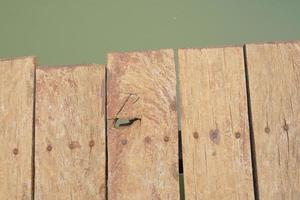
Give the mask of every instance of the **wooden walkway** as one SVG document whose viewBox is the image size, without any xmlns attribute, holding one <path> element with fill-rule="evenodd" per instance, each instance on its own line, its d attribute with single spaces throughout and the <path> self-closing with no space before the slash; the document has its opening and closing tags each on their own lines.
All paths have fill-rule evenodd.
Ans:
<svg viewBox="0 0 300 200">
<path fill-rule="evenodd" d="M 183 170 L 185 199 L 192 200 L 300 200 L 300 42 L 286 42 L 284 43 L 252 44 L 236 47 L 165 50 L 124 53 L 109 53 L 107 59 L 107 66 L 98 64 L 54 67 L 38 67 L 34 57 L 28 57 L 0 60 L 0 200 L 94 200 L 98 199 L 121 200 L 176 200 L 183 199 L 180 193 L 179 171 Z"/>
</svg>

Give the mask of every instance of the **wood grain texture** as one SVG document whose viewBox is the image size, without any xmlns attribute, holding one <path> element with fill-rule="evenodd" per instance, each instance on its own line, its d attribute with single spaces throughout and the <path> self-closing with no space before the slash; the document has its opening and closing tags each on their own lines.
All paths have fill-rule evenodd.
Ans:
<svg viewBox="0 0 300 200">
<path fill-rule="evenodd" d="M 108 55 L 108 155 L 108 195 L 109 199 L 135 200 L 148 199 L 167 199 L 174 200 L 179 199 L 178 170 L 178 136 L 176 102 L 176 73 L 174 61 L 174 54 L 172 50 L 160 50 L 158 51 L 123 53 L 112 53 Z M 114 125 L 116 119 L 133 119 L 132 125 L 116 128 Z"/>
<path fill-rule="evenodd" d="M 59 199 L 82 200 L 105 199 L 105 70 L 104 66 L 94 65 L 87 66 L 62 67 L 54 68 L 38 68 L 37 73 L 36 96 L 36 117 L 35 122 L 36 126 L 35 157 L 35 200 Z"/>
<path fill-rule="evenodd" d="M 273 200 L 285 199 L 296 200 L 300 199 L 300 80 L 300 43 L 278 43 L 276 44 L 254 44 L 246 45 L 252 111 L 255 146 L 257 165 L 257 170 L 259 194 L 260 199 Z"/>
<path fill-rule="evenodd" d="M 33 127 L 33 112 L 34 84 L 35 62 L 35 58 L 31 57 L 25 57 L 23 58 L 17 58 L 9 60 L 0 60 L 0 199 L 3 200 L 30 200 L 32 196 L 32 149 Z"/>
<path fill-rule="evenodd" d="M 186 199 L 204 199 L 211 200 L 254 199 L 252 171 L 250 147 L 248 118 L 243 53 L 242 47 L 230 47 L 226 48 L 196 49 L 179 49 L 179 70 L 180 92 L 182 119 L 182 130 L 183 152 L 185 191 Z"/>
</svg>

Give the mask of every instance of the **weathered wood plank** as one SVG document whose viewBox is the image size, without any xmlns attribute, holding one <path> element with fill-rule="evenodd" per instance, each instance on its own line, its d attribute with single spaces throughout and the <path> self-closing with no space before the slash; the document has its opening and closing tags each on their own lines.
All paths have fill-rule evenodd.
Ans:
<svg viewBox="0 0 300 200">
<path fill-rule="evenodd" d="M 279 199 L 300 199 L 300 80 L 300 43 L 278 43 L 276 44 L 252 44 L 246 45 L 252 111 L 255 146 L 257 165 L 257 170 L 259 194 L 260 199 L 270 199 L 274 200 Z"/>
<path fill-rule="evenodd" d="M 183 152 L 185 191 L 186 199 L 204 199 L 213 200 L 226 199 L 230 200 L 235 199 L 254 199 L 249 133 L 247 106 L 247 99 L 245 81 L 243 50 L 239 47 L 230 47 L 226 48 L 196 49 L 179 49 L 179 70 L 180 92 L 182 119 L 182 130 Z"/>
<path fill-rule="evenodd" d="M 51 199 L 68 199 L 72 200 L 76 199 L 80 200 L 85 199 L 105 199 L 105 70 L 104 66 L 94 65 L 82 66 L 51 68 L 38 68 L 37 73 L 36 96 L 36 117 L 35 121 L 36 127 L 35 167 L 36 171 L 35 178 L 35 199 L 40 200 Z"/>
<path fill-rule="evenodd" d="M 0 60 L 0 200 L 7 200 L 13 199 L 18 200 L 30 200 L 32 197 L 32 149 L 33 127 L 33 110 L 34 106 L 33 102 L 34 96 L 34 84 L 35 62 L 35 58 L 31 57 L 26 57 L 22 58 L 17 58 L 9 60 Z"/>
<path fill-rule="evenodd" d="M 108 55 L 108 147 L 108 195 L 109 199 L 135 200 L 148 199 L 170 199 L 174 200 L 179 199 L 178 170 L 178 136 L 176 102 L 176 76 L 174 60 L 174 54 L 172 50 L 160 50 L 156 51 L 127 53 L 112 53 Z M 117 128 L 115 124 L 116 119 L 124 119 L 131 120 L 132 124 L 130 125 Z"/>
</svg>

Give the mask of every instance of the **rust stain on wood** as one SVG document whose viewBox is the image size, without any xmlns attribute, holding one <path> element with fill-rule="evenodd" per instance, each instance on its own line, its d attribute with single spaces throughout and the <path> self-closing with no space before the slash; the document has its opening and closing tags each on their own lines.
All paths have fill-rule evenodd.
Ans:
<svg viewBox="0 0 300 200">
<path fill-rule="evenodd" d="M 34 82 L 35 66 L 35 57 L 25 57 L 23 58 L 17 58 L 6 60 L 0 60 L 0 180 L 0 199 L 31 200 L 32 198 L 32 161 L 33 115 Z"/>
<path fill-rule="evenodd" d="M 147 199 L 179 199 L 178 172 L 178 139 L 176 89 L 176 76 L 173 50 L 168 49 L 153 51 L 109 54 L 107 80 L 104 66 L 96 65 L 84 65 L 37 68 L 36 92 L 35 145 L 32 140 L 35 68 L 35 58 L 28 57 L 0 60 L 0 159 L 0 175 L 0 193 L 0 199 L 101 199 L 105 199 L 106 183 L 108 187 L 108 199 L 134 200 Z M 186 199 L 254 199 L 253 179 L 252 171 L 256 172 L 254 176 L 257 189 L 256 196 L 261 199 L 300 199 L 300 153 L 299 149 L 300 93 L 300 42 L 287 42 L 285 43 L 259 44 L 246 44 L 245 53 L 241 47 L 190 49 L 179 49 L 179 71 L 182 126 L 183 157 Z M 254 159 L 256 169 L 252 169 L 245 78 L 249 81 L 252 119 Z M 35 148 L 35 181 L 33 185 L 32 152 Z M 108 150 L 105 147 L 105 123 L 107 123 Z M 105 113 L 106 96 L 106 80 L 108 83 L 107 113 Z M 108 168 L 108 183 L 105 182 L 105 167 Z M 109 154 L 106 167 L 106 150 Z M 243 53 L 248 57 L 244 61 Z"/>
<path fill-rule="evenodd" d="M 75 66 L 71 68 L 64 67 L 48 68 L 37 68 L 36 101 L 36 132 L 35 161 L 36 165 L 35 186 L 35 199 L 96 199 L 105 199 L 105 102 L 105 66 L 95 65 L 87 66 Z"/>
<path fill-rule="evenodd" d="M 179 49 L 179 79 L 182 119 L 183 162 L 184 166 L 185 196 L 186 199 L 207 199 L 211 200 L 228 199 L 245 199 L 254 200 L 254 192 L 252 178 L 252 169 L 250 153 L 250 145 L 245 78 L 243 51 L 242 47 L 230 47 L 226 48 L 198 49 Z M 242 137 L 235 133 L 239 131 L 243 133 Z"/>
<path fill-rule="evenodd" d="M 252 44 L 246 45 L 246 51 L 248 66 L 248 72 L 253 122 L 253 127 L 255 146 L 257 169 L 257 183 L 260 199 L 300 199 L 300 150 L 299 152 L 300 143 L 299 137 L 300 123 L 300 42 L 288 42 L 286 43 L 260 44 Z"/>
<path fill-rule="evenodd" d="M 108 195 L 109 199 L 120 199 L 124 200 L 145 199 L 179 199 L 179 192 L 178 177 L 178 171 L 173 167 L 178 164 L 178 158 L 177 154 L 178 148 L 177 138 L 178 132 L 177 127 L 176 100 L 176 75 L 174 59 L 174 55 L 172 50 L 160 50 L 158 51 L 123 53 L 112 53 L 108 55 L 108 103 L 107 107 L 109 123 L 108 124 Z M 139 119 L 128 123 L 125 127 L 116 128 L 114 125 L 116 119 L 126 119 L 130 121 L 133 119 Z"/>
<path fill-rule="evenodd" d="M 213 129 L 215 130 L 211 130 L 209 133 L 210 140 L 215 144 L 219 144 L 220 142 L 220 137 L 221 137 L 218 129 Z"/>
</svg>

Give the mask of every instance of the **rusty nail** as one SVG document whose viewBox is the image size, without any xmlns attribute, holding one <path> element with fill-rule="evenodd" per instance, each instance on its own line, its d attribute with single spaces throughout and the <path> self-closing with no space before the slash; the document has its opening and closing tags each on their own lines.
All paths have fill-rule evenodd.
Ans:
<svg viewBox="0 0 300 200">
<path fill-rule="evenodd" d="M 19 150 L 16 148 L 13 149 L 13 154 L 16 155 L 19 153 Z"/>
<path fill-rule="evenodd" d="M 241 133 L 240 132 L 236 132 L 235 134 L 235 138 L 239 139 L 241 137 Z"/>
<path fill-rule="evenodd" d="M 127 140 L 125 139 L 120 142 L 124 145 L 126 145 L 127 144 Z"/>
<path fill-rule="evenodd" d="M 94 139 L 93 141 L 92 139 L 89 143 L 89 146 L 92 147 L 95 145 Z"/>
<path fill-rule="evenodd" d="M 266 127 L 265 130 L 266 133 L 270 133 L 270 128 L 268 127 Z"/>
<path fill-rule="evenodd" d="M 194 132 L 193 135 L 194 138 L 197 139 L 199 138 L 199 136 L 198 132 Z"/>
<path fill-rule="evenodd" d="M 72 142 L 69 144 L 69 148 L 72 149 L 74 148 L 74 144 Z"/>
<path fill-rule="evenodd" d="M 168 136 L 164 136 L 164 141 L 167 142 L 169 141 L 169 137 Z"/>
<path fill-rule="evenodd" d="M 52 150 L 52 146 L 49 144 L 46 149 L 48 149 L 46 150 L 50 152 Z"/>
</svg>

